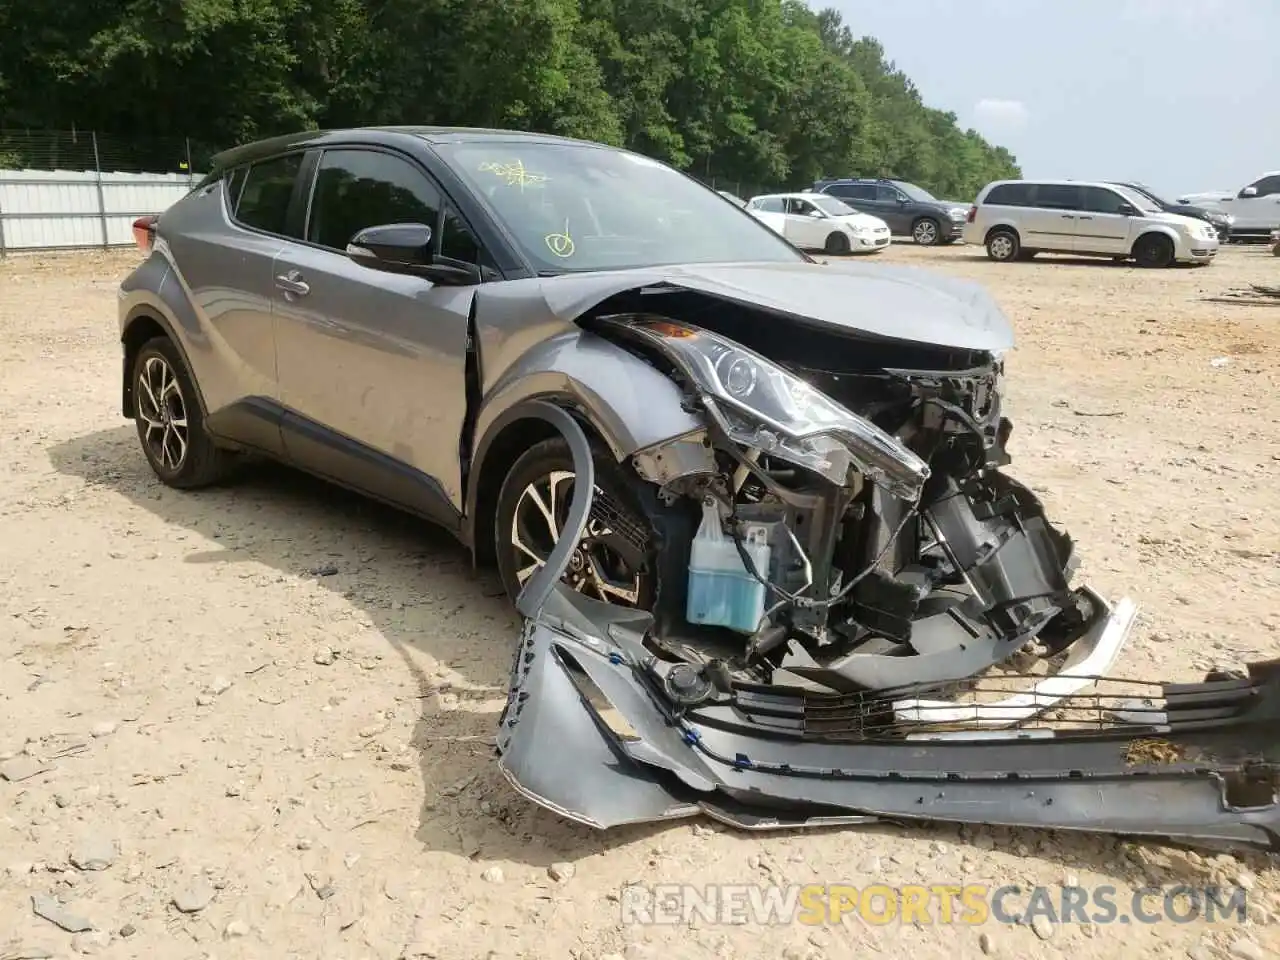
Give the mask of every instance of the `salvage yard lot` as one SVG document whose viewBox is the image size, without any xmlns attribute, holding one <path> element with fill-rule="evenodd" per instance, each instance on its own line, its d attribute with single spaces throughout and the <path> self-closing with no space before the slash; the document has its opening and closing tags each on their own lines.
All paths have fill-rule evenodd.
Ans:
<svg viewBox="0 0 1280 960">
<path fill-rule="evenodd" d="M 1262 957 L 1280 941 L 1280 874 L 1266 858 L 1203 857 L 1171 849 L 1026 831 L 888 827 L 756 838 L 693 822 L 604 835 L 557 820 L 513 793 L 497 771 L 490 746 L 518 625 L 491 573 L 473 577 L 465 553 L 431 528 L 284 470 L 264 467 L 230 488 L 186 495 L 160 487 L 141 455 L 132 426 L 121 419 L 114 290 L 136 255 L 88 253 L 0 261 L 0 760 L 27 752 L 50 769 L 0 788 L 0 958 L 96 951 L 107 957 L 501 958 L 722 957 L 980 956 L 980 931 L 998 957 Z M 1280 308 L 1206 303 L 1199 298 L 1276 277 L 1278 263 L 1260 247 L 1226 249 L 1211 268 L 1146 271 L 1108 263 L 1049 259 L 998 266 L 970 246 L 931 250 L 898 244 L 878 259 L 933 268 L 986 283 L 1014 321 L 1019 343 L 1007 361 L 1012 471 L 1032 485 L 1081 546 L 1083 576 L 1112 599 L 1130 593 L 1143 611 L 1119 670 L 1130 677 L 1192 679 L 1210 666 L 1280 656 Z M 1022 883 L 1132 886 L 1214 882 L 1252 885 L 1250 923 L 948 928 L 936 926 L 622 927 L 616 898 L 623 883 Z M 74 935 L 33 914 L 31 896 L 53 893 L 102 932 Z M 105 844 L 106 870 L 75 870 L 67 857 Z"/>
</svg>

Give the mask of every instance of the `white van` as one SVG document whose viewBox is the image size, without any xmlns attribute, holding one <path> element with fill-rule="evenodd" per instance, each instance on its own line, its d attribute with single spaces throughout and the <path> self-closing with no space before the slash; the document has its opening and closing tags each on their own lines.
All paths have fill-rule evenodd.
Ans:
<svg viewBox="0 0 1280 960">
<path fill-rule="evenodd" d="M 1110 183 L 1057 180 L 1013 180 L 993 182 L 982 189 L 968 214 L 964 232 L 965 242 L 985 246 L 991 259 L 1001 261 L 1028 259 L 1039 252 L 1111 257 L 1118 260 L 1133 259 L 1142 267 L 1163 267 L 1178 263 L 1208 263 L 1216 256 L 1221 241 L 1209 222 L 1162 211 L 1152 200 L 1134 191 Z"/>
</svg>

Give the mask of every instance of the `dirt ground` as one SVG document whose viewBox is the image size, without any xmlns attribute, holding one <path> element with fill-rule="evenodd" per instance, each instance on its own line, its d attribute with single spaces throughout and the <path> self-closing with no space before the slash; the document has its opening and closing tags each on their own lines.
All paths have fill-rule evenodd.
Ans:
<svg viewBox="0 0 1280 960">
<path fill-rule="evenodd" d="M 427 527 L 279 468 L 264 469 L 228 489 L 184 495 L 161 487 L 147 468 L 131 424 L 121 419 L 115 290 L 135 256 L 90 253 L 0 261 L 0 759 L 34 757 L 49 769 L 0 787 L 0 958 L 68 957 L 79 951 L 111 958 L 623 958 L 1070 957 L 1264 958 L 1280 950 L 1280 871 L 1269 857 L 1200 856 L 1163 847 L 1037 832 L 884 827 L 755 837 L 696 822 L 602 834 L 561 821 L 514 794 L 497 772 L 491 749 L 517 625 L 491 574 L 473 577 L 463 550 Z M 1014 319 L 1020 343 L 1009 359 L 1012 471 L 1032 484 L 1081 545 L 1084 576 L 1108 596 L 1133 595 L 1144 612 L 1120 667 L 1129 676 L 1193 679 L 1208 666 L 1280 655 L 1280 309 L 1206 303 L 1198 298 L 1277 276 L 1277 262 L 1260 247 L 1227 249 L 1211 268 L 1144 271 L 1103 262 L 989 263 L 972 247 L 931 251 L 900 244 L 882 256 L 985 282 Z M 913 924 L 631 926 L 620 922 L 623 883 L 986 883 L 1113 885 L 1123 913 L 1135 886 L 1217 882 L 1250 887 L 1248 922 L 946 926 Z M 94 929 L 73 934 L 34 914 L 33 897 L 51 896 Z"/>
</svg>

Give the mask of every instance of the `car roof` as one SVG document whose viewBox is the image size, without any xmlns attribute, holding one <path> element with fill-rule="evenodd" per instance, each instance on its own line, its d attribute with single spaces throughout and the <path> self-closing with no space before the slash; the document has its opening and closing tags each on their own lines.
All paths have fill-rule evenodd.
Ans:
<svg viewBox="0 0 1280 960">
<path fill-rule="evenodd" d="M 1103 181 L 1039 178 L 1022 178 L 994 181 L 987 186 L 991 187 L 1008 184 L 1028 184 L 1058 186 L 1087 186 L 1102 187 L 1125 186 L 1129 184 L 1118 181 Z"/>
<path fill-rule="evenodd" d="M 232 166 L 291 150 L 322 146 L 339 142 L 390 143 L 398 140 L 423 141 L 432 144 L 475 142 L 524 142 L 569 143 L 606 149 L 614 149 L 598 143 L 536 132 L 452 126 L 402 125 L 398 126 L 373 126 L 294 132 L 245 144 L 220 152 L 213 157 L 214 167 Z"/>
</svg>

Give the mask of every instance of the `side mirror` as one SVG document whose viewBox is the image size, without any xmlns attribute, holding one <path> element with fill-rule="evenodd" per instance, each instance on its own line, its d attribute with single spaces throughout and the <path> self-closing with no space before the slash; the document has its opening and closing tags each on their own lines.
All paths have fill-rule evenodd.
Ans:
<svg viewBox="0 0 1280 960">
<path fill-rule="evenodd" d="M 823 211 L 816 209 L 812 209 L 807 215 L 812 218 L 817 219 L 823 219 L 827 216 Z"/>
<path fill-rule="evenodd" d="M 446 258 L 435 257 L 432 252 L 433 231 L 429 226 L 419 223 L 400 223 L 373 226 L 361 230 L 352 237 L 346 248 L 347 257 L 361 266 L 386 272 L 419 276 L 436 283 L 450 285 L 466 285 L 479 283 L 481 278 L 478 266 Z"/>
<path fill-rule="evenodd" d="M 1242 197 L 1254 197 L 1258 195 L 1258 187 L 1251 185 L 1242 189 L 1240 195 Z"/>
<path fill-rule="evenodd" d="M 1127 203 L 1121 203 L 1118 208 L 1119 214 L 1126 216 L 1134 216 L 1138 214 L 1138 210 L 1131 204 Z"/>
</svg>

